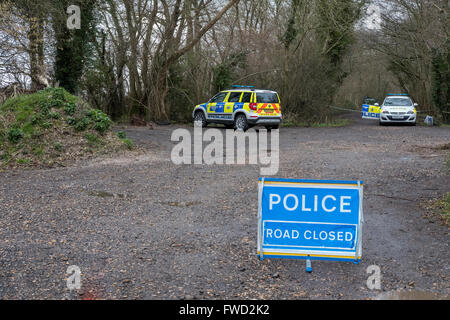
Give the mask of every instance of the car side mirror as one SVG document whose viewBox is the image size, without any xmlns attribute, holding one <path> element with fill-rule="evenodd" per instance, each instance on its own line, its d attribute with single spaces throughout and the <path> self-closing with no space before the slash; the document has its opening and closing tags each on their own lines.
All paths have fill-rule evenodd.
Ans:
<svg viewBox="0 0 450 320">
<path fill-rule="evenodd" d="M 414 103 L 414 107 L 418 107 L 420 105 L 418 103 Z"/>
<path fill-rule="evenodd" d="M 375 103 L 375 106 L 379 107 L 380 106 L 379 103 Z"/>
</svg>

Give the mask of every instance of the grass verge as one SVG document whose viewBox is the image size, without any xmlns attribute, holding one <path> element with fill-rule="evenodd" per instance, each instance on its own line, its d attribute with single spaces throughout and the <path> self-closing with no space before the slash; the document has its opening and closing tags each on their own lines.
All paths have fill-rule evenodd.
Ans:
<svg viewBox="0 0 450 320">
<path fill-rule="evenodd" d="M 351 124 L 351 120 L 347 119 L 336 119 L 326 122 L 313 122 L 293 121 L 288 119 L 282 123 L 282 127 L 286 128 L 295 127 L 321 128 L 330 128 L 345 127 Z"/>
</svg>

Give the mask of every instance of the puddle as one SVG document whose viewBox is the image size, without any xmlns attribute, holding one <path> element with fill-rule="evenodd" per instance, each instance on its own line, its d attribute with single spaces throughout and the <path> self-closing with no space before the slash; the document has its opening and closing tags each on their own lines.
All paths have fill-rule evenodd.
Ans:
<svg viewBox="0 0 450 320">
<path fill-rule="evenodd" d="M 450 300 L 450 296 L 446 295 L 436 294 L 436 293 L 421 291 L 413 290 L 411 291 L 397 291 L 385 292 L 378 295 L 374 300 Z"/>
</svg>

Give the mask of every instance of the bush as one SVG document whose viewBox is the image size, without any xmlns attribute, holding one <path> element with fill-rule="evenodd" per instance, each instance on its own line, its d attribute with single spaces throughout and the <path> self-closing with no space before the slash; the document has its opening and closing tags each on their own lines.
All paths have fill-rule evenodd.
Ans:
<svg viewBox="0 0 450 320">
<path fill-rule="evenodd" d="M 127 137 L 125 132 L 123 131 L 119 131 L 121 132 L 117 132 L 117 136 L 121 139 L 126 139 Z"/>
<path fill-rule="evenodd" d="M 30 120 L 30 121 L 32 125 L 36 125 L 40 123 L 43 119 L 43 115 L 41 113 L 37 113 L 33 115 L 32 116 Z"/>
<path fill-rule="evenodd" d="M 72 126 L 73 126 L 77 123 L 76 119 L 72 117 L 68 117 L 66 120 L 66 123 Z"/>
<path fill-rule="evenodd" d="M 92 145 L 96 145 L 100 143 L 101 142 L 99 138 L 95 135 L 90 133 L 86 133 L 85 136 L 86 141 L 87 139 L 88 144 Z"/>
<path fill-rule="evenodd" d="M 51 119 L 55 119 L 56 120 L 60 119 L 60 114 L 57 112 L 50 112 L 49 116 Z"/>
<path fill-rule="evenodd" d="M 135 146 L 133 141 L 129 139 L 122 139 L 122 142 L 126 145 L 129 150 L 132 150 L 134 147 Z"/>
<path fill-rule="evenodd" d="M 93 122 L 94 120 L 94 129 L 100 133 L 102 134 L 106 132 L 109 129 L 111 122 L 110 118 L 104 113 L 101 111 L 97 109 L 93 109 L 87 112 L 87 117 L 89 117 Z"/>
<path fill-rule="evenodd" d="M 24 134 L 22 130 L 22 129 L 15 127 L 8 130 L 8 139 L 11 143 L 16 144 L 23 138 Z"/>
<path fill-rule="evenodd" d="M 64 110 L 66 113 L 66 114 L 71 116 L 75 114 L 76 108 L 76 104 L 74 103 L 69 102 L 64 104 Z"/>
<path fill-rule="evenodd" d="M 80 131 L 85 131 L 91 123 L 91 120 L 87 117 L 85 117 L 77 121 L 76 122 L 75 126 L 75 130 Z"/>
<path fill-rule="evenodd" d="M 52 127 L 52 123 L 48 122 L 44 122 L 42 125 L 42 127 L 46 129 L 50 129 Z"/>
<path fill-rule="evenodd" d="M 66 91 L 62 88 L 48 88 L 45 90 L 49 90 L 51 92 L 53 100 L 66 100 Z"/>
</svg>

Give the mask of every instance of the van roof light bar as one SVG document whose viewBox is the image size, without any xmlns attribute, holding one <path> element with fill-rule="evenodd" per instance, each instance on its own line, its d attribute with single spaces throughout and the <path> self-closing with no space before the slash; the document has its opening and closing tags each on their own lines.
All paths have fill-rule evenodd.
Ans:
<svg viewBox="0 0 450 320">
<path fill-rule="evenodd" d="M 232 85 L 232 88 L 244 89 L 244 88 L 249 89 L 253 89 L 256 87 L 254 86 L 250 86 L 236 85 Z"/>
</svg>

